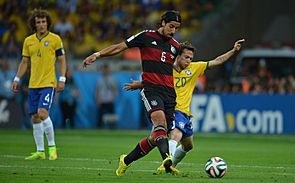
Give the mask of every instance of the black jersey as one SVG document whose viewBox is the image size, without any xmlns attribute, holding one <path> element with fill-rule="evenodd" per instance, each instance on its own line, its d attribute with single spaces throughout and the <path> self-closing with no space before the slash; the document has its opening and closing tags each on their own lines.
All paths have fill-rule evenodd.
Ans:
<svg viewBox="0 0 295 183">
<path fill-rule="evenodd" d="M 173 77 L 173 64 L 179 51 L 180 45 L 176 40 L 172 38 L 168 38 L 162 35 L 158 31 L 152 30 L 146 30 L 128 38 L 125 42 L 129 48 L 133 47 L 137 47 L 140 49 L 142 64 L 142 80 L 143 86 L 147 85 L 156 87 L 160 85 L 169 90 L 174 90 Z"/>
</svg>

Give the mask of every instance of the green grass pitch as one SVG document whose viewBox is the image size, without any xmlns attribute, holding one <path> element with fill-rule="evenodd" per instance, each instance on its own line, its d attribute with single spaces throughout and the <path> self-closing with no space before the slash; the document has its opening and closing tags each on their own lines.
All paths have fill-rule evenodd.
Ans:
<svg viewBox="0 0 295 183">
<path fill-rule="evenodd" d="M 179 176 L 165 175 L 155 175 L 155 170 L 161 164 L 161 159 L 157 149 L 155 149 L 147 156 L 133 163 L 126 173 L 124 177 L 116 177 L 115 172 L 119 155 L 131 151 L 139 140 L 148 135 L 149 131 L 121 131 L 117 130 L 113 131 L 101 130 L 56 130 L 56 139 L 58 150 L 59 159 L 55 161 L 44 160 L 34 161 L 27 161 L 23 158 L 35 150 L 33 138 L 31 130 L 12 130 L 0 129 L 0 183 L 13 182 L 11 183 L 25 182 L 104 182 L 137 183 L 150 182 L 188 183 L 193 182 L 231 182 L 236 183 L 247 182 L 295 182 L 295 135 L 252 135 L 230 134 L 195 134 L 195 147 L 185 158 L 182 163 L 177 166 L 181 173 Z M 214 179 L 207 177 L 204 168 L 206 161 L 213 156 L 218 156 L 223 158 L 227 162 L 228 170 L 224 177 L 220 179 Z"/>
</svg>

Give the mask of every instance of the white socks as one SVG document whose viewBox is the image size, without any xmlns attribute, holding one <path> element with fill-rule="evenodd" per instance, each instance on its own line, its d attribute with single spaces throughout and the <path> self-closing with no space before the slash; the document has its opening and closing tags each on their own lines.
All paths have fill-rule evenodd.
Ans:
<svg viewBox="0 0 295 183">
<path fill-rule="evenodd" d="M 185 156 L 187 152 L 183 150 L 182 145 L 180 145 L 177 147 L 178 144 L 177 141 L 173 140 L 170 139 L 169 142 L 169 151 L 172 157 L 172 163 L 173 161 L 172 165 L 173 167 L 177 167 L 176 166 Z"/>
<path fill-rule="evenodd" d="M 177 167 L 176 166 L 185 156 L 187 152 L 183 150 L 182 145 L 179 145 L 176 149 L 174 155 L 172 157 L 172 163 L 173 161 L 172 165 L 173 167 Z"/>
<path fill-rule="evenodd" d="M 177 144 L 177 141 L 170 139 L 168 143 L 169 143 L 169 152 L 173 158 L 178 142 Z"/>
<path fill-rule="evenodd" d="M 37 123 L 35 124 L 34 122 L 33 127 L 33 134 L 35 141 L 37 149 L 37 151 L 44 151 L 44 132 L 42 123 Z"/>
<path fill-rule="evenodd" d="M 55 146 L 54 131 L 52 122 L 49 116 L 48 115 L 48 119 L 47 117 L 44 121 L 43 120 L 41 124 L 43 124 L 43 128 L 47 138 L 48 144 L 48 146 Z"/>
</svg>

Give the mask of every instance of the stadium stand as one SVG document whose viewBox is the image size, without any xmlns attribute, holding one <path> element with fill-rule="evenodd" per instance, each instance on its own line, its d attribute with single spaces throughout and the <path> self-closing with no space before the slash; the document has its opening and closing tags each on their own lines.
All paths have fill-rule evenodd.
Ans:
<svg viewBox="0 0 295 183">
<path fill-rule="evenodd" d="M 0 39 L 1 43 L 0 48 L 0 58 L 9 64 L 11 69 L 15 69 L 16 63 L 20 60 L 22 43 L 25 36 L 27 36 L 30 32 L 26 23 L 28 15 L 32 9 L 41 7 L 48 9 L 53 18 L 53 25 L 51 30 L 61 35 L 63 39 L 67 56 L 70 60 L 69 65 L 74 71 L 79 69 L 78 65 L 83 58 L 93 52 L 113 43 L 121 41 L 140 30 L 156 28 L 159 16 L 164 10 L 171 9 L 180 10 L 183 18 L 183 23 L 182 27 L 175 37 L 178 41 L 191 40 L 197 49 L 197 60 L 208 60 L 225 51 L 237 38 L 246 37 L 246 43 L 245 48 L 264 47 L 278 47 L 282 46 L 294 48 L 294 28 L 291 24 L 294 20 L 294 13 L 292 9 L 294 2 L 291 0 L 287 0 L 281 5 L 277 5 L 274 0 L 268 1 L 264 14 L 268 18 L 262 21 L 260 8 L 264 2 L 251 0 L 247 1 L 211 0 L 184 1 L 176 0 L 130 0 L 126 1 L 110 0 L 104 0 L 96 1 L 88 0 L 84 1 L 80 0 L 35 1 L 31 0 L 4 0 L 0 2 Z M 230 84 L 230 73 L 233 66 L 229 61 L 225 65 L 206 74 L 207 78 L 202 78 L 202 89 L 195 88 L 199 92 L 244 92 L 242 86 L 237 87 Z M 116 57 L 112 58 L 112 62 L 118 59 L 134 60 L 132 63 L 128 62 L 112 66 L 112 70 L 137 70 L 141 67 L 133 62 L 139 60 L 138 50 L 129 50 L 129 51 Z M 280 30 L 277 26 L 283 26 L 284 33 L 280 35 L 274 33 Z M 290 80 L 288 76 L 279 80 Z M 248 16 L 250 11 L 253 16 Z M 295 78 L 291 74 L 290 79 Z M 295 91 L 291 89 L 286 91 Z"/>
</svg>

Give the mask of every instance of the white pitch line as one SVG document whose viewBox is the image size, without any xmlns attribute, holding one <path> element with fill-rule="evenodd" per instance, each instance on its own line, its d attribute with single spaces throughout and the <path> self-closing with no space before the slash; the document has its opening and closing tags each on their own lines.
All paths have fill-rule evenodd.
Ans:
<svg viewBox="0 0 295 183">
<path fill-rule="evenodd" d="M 295 165 L 294 167 L 286 166 L 269 166 L 251 165 L 239 165 L 233 164 L 229 166 L 231 167 L 246 168 L 253 168 L 270 169 L 295 169 Z M 59 157 L 60 160 L 73 161 L 85 161 L 102 162 L 117 162 L 118 160 L 109 159 L 105 159 L 87 158 L 71 158 Z M 7 158 L 23 159 L 25 158 L 24 156 L 12 155 L 0 155 L 0 157 Z M 163 162 L 157 161 L 147 161 L 141 160 L 141 162 L 156 164 L 160 164 Z M 179 164 L 184 165 L 188 165 L 192 166 L 193 165 L 198 165 L 195 163 L 186 163 L 182 162 Z"/>
<path fill-rule="evenodd" d="M 87 158 L 71 158 L 59 157 L 57 158 L 61 160 L 72 161 L 86 161 L 103 162 L 116 162 L 119 160 L 115 159 L 117 160 L 111 159 L 103 159 Z M 23 159 L 25 158 L 24 156 L 12 155 L 0 155 L 0 157 L 7 158 Z M 156 164 L 160 164 L 163 162 L 157 161 L 147 161 L 141 160 L 141 162 L 146 162 Z M 181 164 L 188 165 L 195 165 L 192 163 L 182 163 L 181 161 Z"/>
<path fill-rule="evenodd" d="M 64 169 L 81 170 L 87 170 L 104 171 L 114 171 L 115 173 L 115 169 L 105 168 L 98 168 L 82 167 L 66 167 L 50 166 L 40 166 L 42 167 L 38 166 L 38 167 L 31 166 L 13 165 L 1 165 L 0 163 L 0 168 L 35 168 L 40 169 L 38 168 L 45 169 Z M 155 170 L 133 170 L 131 171 L 140 172 L 155 172 Z"/>
<path fill-rule="evenodd" d="M 81 167 L 66 167 L 50 166 L 46 166 L 42 167 L 38 166 L 38 167 L 23 165 L 0 165 L 0 168 L 36 168 L 40 169 L 38 168 L 45 169 L 66 169 L 83 170 L 98 170 L 109 171 L 113 171 L 113 169 L 101 168 L 97 168 Z"/>
<path fill-rule="evenodd" d="M 60 169 L 81 170 L 85 170 L 102 171 L 111 171 L 115 172 L 115 169 L 103 168 L 98 168 L 80 167 L 67 167 L 49 166 L 45 166 L 37 167 L 33 166 L 11 165 L 1 165 L 0 163 L 0 168 L 30 168 L 35 169 L 33 168 L 42 169 Z M 292 173 L 280 173 L 268 172 L 264 172 L 264 173 L 273 175 L 284 176 L 294 176 L 294 174 Z M 130 172 L 146 172 L 155 173 L 155 170 L 141 170 L 137 169 L 135 170 L 130 170 Z M 198 174 L 204 171 L 184 171 L 187 173 L 198 173 Z"/>
</svg>

